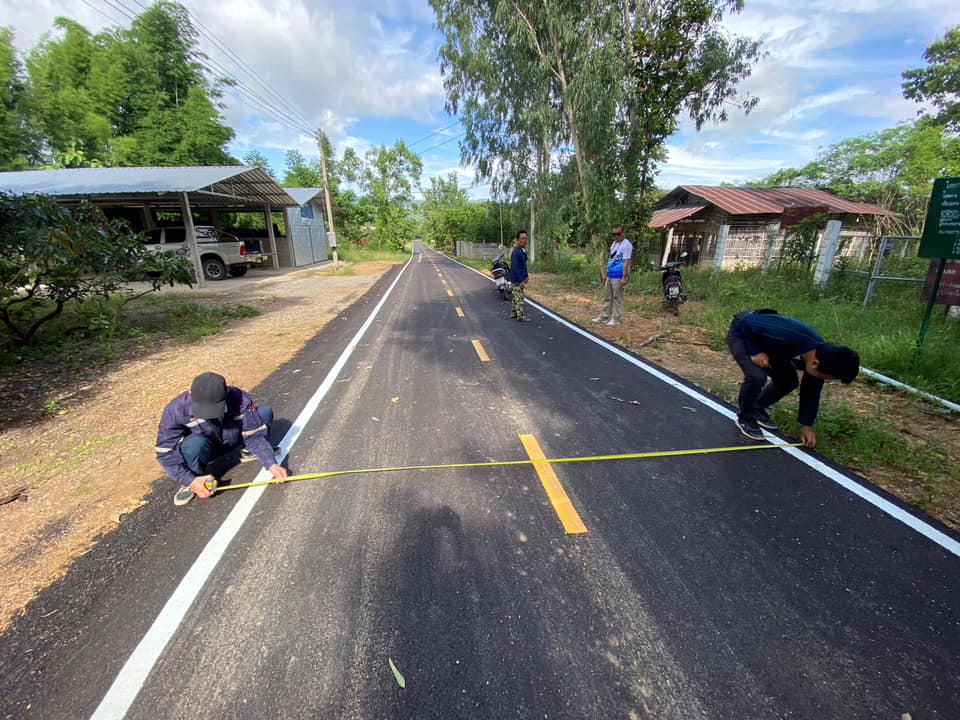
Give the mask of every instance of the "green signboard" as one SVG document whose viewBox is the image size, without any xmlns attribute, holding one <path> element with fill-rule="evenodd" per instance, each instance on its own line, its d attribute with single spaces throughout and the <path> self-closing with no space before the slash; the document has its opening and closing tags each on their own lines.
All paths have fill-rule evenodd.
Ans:
<svg viewBox="0 0 960 720">
<path fill-rule="evenodd" d="M 919 250 L 919 257 L 953 259 L 960 259 L 960 178 L 943 178 L 935 180 Z"/>
</svg>

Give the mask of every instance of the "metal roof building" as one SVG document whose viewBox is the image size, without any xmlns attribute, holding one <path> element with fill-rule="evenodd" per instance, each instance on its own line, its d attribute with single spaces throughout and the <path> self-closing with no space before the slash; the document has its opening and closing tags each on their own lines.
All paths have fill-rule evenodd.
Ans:
<svg viewBox="0 0 960 720">
<path fill-rule="evenodd" d="M 740 188 L 705 186 L 678 186 L 657 204 L 650 227 L 657 229 L 664 229 L 713 206 L 732 216 L 782 215 L 787 208 L 816 208 L 830 215 L 893 216 L 892 212 L 875 205 L 849 200 L 823 190 L 803 188 Z"/>
<path fill-rule="evenodd" d="M 171 215 L 179 214 L 184 225 L 190 225 L 185 218 L 200 217 L 200 223 L 221 227 L 221 215 L 225 213 L 255 213 L 264 215 L 266 230 L 249 238 L 251 242 L 262 245 L 271 258 L 274 269 L 280 267 L 280 261 L 293 258 L 291 239 L 276 232 L 270 214 L 275 211 L 302 207 L 323 190 L 317 188 L 285 190 L 260 167 L 226 166 L 198 166 L 194 167 L 130 167 L 39 170 L 0 173 L 0 192 L 16 195 L 47 195 L 66 205 L 87 201 L 103 208 L 108 217 L 125 219 L 134 229 L 145 230 L 160 224 L 169 224 Z"/>
<path fill-rule="evenodd" d="M 872 235 L 877 218 L 896 217 L 895 213 L 875 205 L 849 200 L 827 191 L 807 188 L 770 188 L 685 185 L 676 187 L 657 204 L 649 227 L 660 231 L 661 241 L 656 257 L 663 263 L 685 251 L 694 263 L 710 259 L 722 267 L 767 263 L 783 244 L 785 232 L 805 217 L 816 214 L 842 221 L 847 249 L 856 241 L 860 250 Z"/>
<path fill-rule="evenodd" d="M 164 202 L 179 206 L 181 194 L 187 193 L 192 207 L 236 208 L 240 207 L 259 208 L 266 204 L 276 207 L 291 207 L 299 204 L 260 167 L 206 166 L 202 167 L 133 167 L 38 170 L 0 173 L 0 191 L 15 195 L 36 194 L 48 195 L 64 202 L 88 200 L 102 206 L 115 203 L 127 204 L 135 201 Z"/>
</svg>

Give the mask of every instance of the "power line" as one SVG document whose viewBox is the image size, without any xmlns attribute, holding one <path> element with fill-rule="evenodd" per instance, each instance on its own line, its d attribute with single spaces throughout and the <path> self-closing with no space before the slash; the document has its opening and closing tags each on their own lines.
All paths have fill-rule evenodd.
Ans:
<svg viewBox="0 0 960 720">
<path fill-rule="evenodd" d="M 120 23 L 113 17 L 109 15 L 101 9 L 97 7 L 87 0 L 81 0 L 83 3 L 102 16 L 107 19 L 110 23 L 115 24 L 122 24 L 122 22 Z"/>
<path fill-rule="evenodd" d="M 427 135 L 420 139 L 408 144 L 408 147 L 413 147 L 413 146 L 445 131 L 459 124 L 459 119 L 453 123 L 445 127 L 431 133 Z"/>
<path fill-rule="evenodd" d="M 423 155 L 424 154 L 436 148 L 454 141 L 460 139 L 466 135 L 466 131 L 458 135 L 436 144 L 422 151 Z"/>
<path fill-rule="evenodd" d="M 191 12 L 187 10 L 188 16 L 198 28 L 200 33 L 206 37 L 231 60 L 235 63 L 261 86 L 269 96 L 273 96 L 273 102 L 277 103 L 284 108 L 286 113 L 302 121 L 309 126 L 313 126 L 302 111 L 285 97 L 279 93 L 256 72 L 240 55 L 235 52 L 222 41 Z"/>
</svg>

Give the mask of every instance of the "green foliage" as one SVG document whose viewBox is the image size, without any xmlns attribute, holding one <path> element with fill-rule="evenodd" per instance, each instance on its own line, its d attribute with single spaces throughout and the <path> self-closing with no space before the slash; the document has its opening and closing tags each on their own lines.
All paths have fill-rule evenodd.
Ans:
<svg viewBox="0 0 960 720">
<path fill-rule="evenodd" d="M 0 26 L 0 170 L 13 170 L 22 169 L 36 161 L 36 140 L 32 135 L 29 101 L 24 80 L 22 66 L 17 58 L 12 42 L 12 34 L 10 30 Z"/>
<path fill-rule="evenodd" d="M 183 5 L 161 0 L 136 17 L 128 30 L 110 29 L 94 35 L 72 19 L 58 18 L 54 24 L 58 37 L 46 36 L 30 51 L 26 62 L 29 80 L 26 89 L 38 134 L 34 147 L 43 147 L 45 157 L 31 159 L 65 167 L 80 167 L 104 165 L 168 165 L 237 164 L 225 149 L 234 132 L 223 123 L 218 104 L 223 81 L 207 79 L 203 65 L 204 56 L 198 51 L 197 34 Z"/>
<path fill-rule="evenodd" d="M 827 188 L 844 197 L 871 203 L 899 213 L 902 217 L 878 217 L 877 234 L 919 234 L 922 228 L 933 180 L 938 177 L 960 175 L 960 139 L 935 125 L 906 123 L 882 131 L 842 141 L 831 146 L 805 167 L 781 170 L 756 184 L 768 187 L 810 187 Z"/>
<path fill-rule="evenodd" d="M 419 156 L 408 148 L 403 140 L 398 140 L 392 147 L 382 146 L 367 151 L 360 178 L 361 186 L 369 197 L 374 210 L 376 227 L 373 234 L 374 243 L 379 249 L 401 250 L 415 235 L 416 227 L 411 216 L 411 211 L 415 190 L 419 189 L 422 170 L 422 162 Z"/>
<path fill-rule="evenodd" d="M 276 173 L 271 166 L 269 160 L 262 152 L 255 150 L 251 150 L 244 155 L 242 159 L 243 165 L 249 167 L 258 167 L 262 169 L 274 180 L 278 179 Z M 287 186 L 293 187 L 292 184 Z"/>
<path fill-rule="evenodd" d="M 481 178 L 493 178 L 495 188 L 532 202 L 537 215 L 546 210 L 559 230 L 567 224 L 574 243 L 596 242 L 600 231 L 620 222 L 636 230 L 646 225 L 657 164 L 663 160 L 666 139 L 677 129 L 677 116 L 686 111 L 697 123 L 726 120 L 726 106 L 732 103 L 738 82 L 747 75 L 759 55 L 759 44 L 729 35 L 720 25 L 724 12 L 738 12 L 742 3 L 732 0 L 680 0 L 649 5 L 629 1 L 596 3 L 463 0 L 430 0 L 445 40 L 439 52 L 450 113 L 459 115 L 465 131 L 461 157 L 476 166 Z M 562 195 L 553 191 L 559 185 L 567 186 Z M 739 104 L 749 110 L 753 99 Z M 555 156 L 560 167 L 550 167 Z"/>
<path fill-rule="evenodd" d="M 918 284 L 885 286 L 866 312 L 861 310 L 863 294 L 846 285 L 852 281 L 842 275 L 833 277 L 825 290 L 820 293 L 814 288 L 812 278 L 803 268 L 786 266 L 783 271 L 763 274 L 759 268 L 713 274 L 709 268 L 688 268 L 684 270 L 684 280 L 691 299 L 704 302 L 704 306 L 684 316 L 706 329 L 712 348 L 724 350 L 726 333 L 733 313 L 750 308 L 769 307 L 806 323 L 818 331 L 827 341 L 849 345 L 860 353 L 862 365 L 955 402 L 960 402 L 960 355 L 956 351 L 960 338 L 960 322 L 945 320 L 933 323 L 918 357 L 914 353 L 924 307 Z M 659 293 L 659 272 L 638 273 L 641 291 Z"/>
<path fill-rule="evenodd" d="M 955 26 L 946 32 L 943 38 L 933 43 L 925 50 L 924 57 L 928 63 L 928 67 L 905 71 L 902 75 L 904 82 L 902 87 L 905 98 L 931 104 L 940 111 L 934 115 L 924 113 L 925 117 L 934 123 L 951 129 L 955 132 L 960 132 L 960 26 Z"/>
<path fill-rule="evenodd" d="M 826 225 L 827 217 L 822 214 L 816 214 L 804 218 L 786 232 L 780 259 L 781 264 L 785 261 L 791 262 L 804 267 L 809 273 L 815 258 L 815 253 L 818 235 Z"/>
<path fill-rule="evenodd" d="M 192 283 L 192 265 L 186 259 L 171 254 L 153 255 L 144 246 L 139 236 L 131 234 L 119 224 L 108 221 L 98 209 L 85 203 L 73 209 L 66 208 L 43 196 L 13 197 L 0 194 L 0 320 L 21 344 L 27 344 L 43 324 L 59 316 L 67 303 L 109 296 L 120 292 L 124 283 L 132 279 L 149 279 L 153 291 L 167 284 Z"/>
</svg>

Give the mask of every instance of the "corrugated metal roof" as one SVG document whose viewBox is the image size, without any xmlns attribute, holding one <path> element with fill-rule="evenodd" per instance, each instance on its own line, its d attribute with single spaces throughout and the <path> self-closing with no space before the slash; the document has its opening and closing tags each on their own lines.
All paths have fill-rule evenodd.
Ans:
<svg viewBox="0 0 960 720">
<path fill-rule="evenodd" d="M 0 173 L 0 191 L 18 195 L 33 194 L 49 195 L 65 201 L 89 198 L 102 202 L 106 200 L 167 199 L 174 200 L 179 193 L 190 193 L 191 204 L 214 206 L 231 206 L 239 203 L 256 204 L 268 203 L 280 207 L 296 206 L 297 202 L 261 168 L 234 166 L 204 166 L 200 167 L 134 167 L 39 170 Z"/>
<path fill-rule="evenodd" d="M 321 186 L 320 188 L 285 188 L 285 191 L 301 206 L 305 205 L 319 195 L 324 194 L 324 190 Z"/>
<path fill-rule="evenodd" d="M 653 217 L 649 224 L 650 228 L 660 229 L 664 228 L 697 213 L 708 206 L 704 204 L 698 205 L 661 209 L 654 212 Z"/>
<path fill-rule="evenodd" d="M 720 208 L 732 215 L 781 214 L 785 207 L 806 207 L 827 206 L 831 213 L 843 214 L 894 216 L 892 212 L 875 205 L 848 200 L 822 190 L 802 188 L 734 188 L 707 186 L 681 186 L 679 188 Z"/>
</svg>

